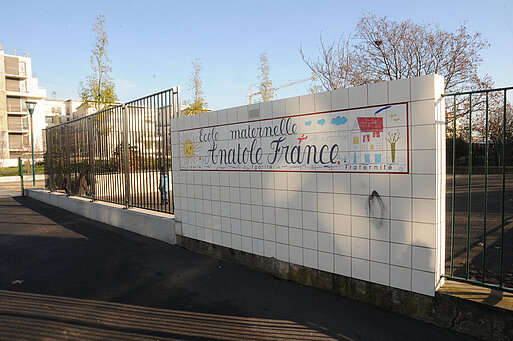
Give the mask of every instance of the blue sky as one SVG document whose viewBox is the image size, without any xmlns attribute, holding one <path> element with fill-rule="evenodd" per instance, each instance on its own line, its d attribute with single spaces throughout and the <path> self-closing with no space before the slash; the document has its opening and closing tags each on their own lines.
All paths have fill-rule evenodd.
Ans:
<svg viewBox="0 0 513 341">
<path fill-rule="evenodd" d="M 483 52 L 484 61 L 479 70 L 481 74 L 488 73 L 498 86 L 513 86 L 513 67 L 510 59 L 513 54 L 513 5 L 511 1 L 339 1 L 318 0 L 314 1 L 160 1 L 49 1 L 6 2 L 2 4 L 2 13 L 19 13 L 2 17 L 0 24 L 0 42 L 5 47 L 15 47 L 29 50 L 33 61 L 33 70 L 38 75 L 40 86 L 46 88 L 49 97 L 54 90 L 60 99 L 77 98 L 78 85 L 89 73 L 89 57 L 94 35 L 90 30 L 98 14 L 104 14 L 107 20 L 107 30 L 110 41 L 109 54 L 112 61 L 112 73 L 120 100 L 127 101 L 180 84 L 183 90 L 182 99 L 188 96 L 188 80 L 192 71 L 191 61 L 199 57 L 203 65 L 203 88 L 210 109 L 219 109 L 248 103 L 249 85 L 257 82 L 259 57 L 262 52 L 267 52 L 271 68 L 271 76 L 275 85 L 309 77 L 310 73 L 297 51 L 301 44 L 308 55 L 315 56 L 320 32 L 328 41 L 351 32 L 363 12 L 369 12 L 395 19 L 411 19 L 416 22 L 438 23 L 443 29 L 453 31 L 465 20 L 471 32 L 481 32 L 492 46 Z M 306 94 L 305 83 L 278 90 L 278 98 Z"/>
</svg>

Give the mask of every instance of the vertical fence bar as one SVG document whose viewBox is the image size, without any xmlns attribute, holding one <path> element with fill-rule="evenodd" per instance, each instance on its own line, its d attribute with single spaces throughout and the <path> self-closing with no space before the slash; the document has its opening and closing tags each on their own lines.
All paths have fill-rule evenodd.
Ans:
<svg viewBox="0 0 513 341">
<path fill-rule="evenodd" d="M 102 133 L 101 135 L 100 118 L 99 114 L 95 114 L 94 123 L 93 122 L 95 136 L 97 136 L 98 144 L 98 161 L 100 162 L 100 166 L 97 172 L 98 174 L 98 184 L 97 188 L 98 192 L 95 191 L 95 195 L 96 199 L 102 200 L 104 191 L 103 190 L 103 186 L 105 179 L 105 173 L 108 165 L 106 164 L 103 156 L 104 152 L 104 141 Z"/>
<path fill-rule="evenodd" d="M 52 136 L 53 130 L 48 129 L 47 131 L 46 129 L 46 135 L 47 157 L 48 163 L 49 164 L 45 165 L 45 170 L 48 166 L 48 177 L 49 175 L 48 181 L 49 191 L 52 192 L 53 190 L 53 145 Z"/>
<path fill-rule="evenodd" d="M 162 203 L 160 195 L 160 190 L 158 189 L 158 185 L 160 181 L 160 168 L 162 165 L 162 156 L 160 148 L 161 144 L 161 129 L 158 124 L 157 117 L 156 112 L 157 114 L 158 102 L 158 95 L 152 97 L 152 101 L 153 109 L 152 111 L 153 115 L 153 124 L 155 131 L 156 140 L 155 141 L 155 153 L 157 157 L 158 161 L 155 166 L 154 170 L 155 178 L 155 184 L 157 184 L 157 190 L 155 190 L 155 208 L 159 207 L 158 205 Z"/>
<path fill-rule="evenodd" d="M 473 158 L 472 149 L 472 104 L 472 93 L 469 96 L 469 145 L 468 168 L 468 206 L 467 229 L 467 241 L 466 264 L 466 279 L 469 279 L 470 266 L 470 262 L 471 232 L 471 200 L 472 178 L 472 156 Z"/>
<path fill-rule="evenodd" d="M 176 93 L 177 93 L 176 99 L 177 103 L 177 117 L 179 117 L 181 116 L 180 97 L 180 86 L 178 86 L 176 87 L 177 91 Z"/>
<path fill-rule="evenodd" d="M 165 140 L 164 131 L 163 119 L 160 119 L 160 109 L 162 105 L 162 94 L 156 95 L 156 102 L 155 113 L 156 123 L 158 127 L 159 141 L 159 153 L 160 163 L 158 171 L 159 171 L 158 176 L 159 182 L 157 183 L 163 187 L 160 194 L 160 201 L 161 207 L 165 209 L 166 201 L 165 196 L 165 192 L 166 188 L 165 181 L 166 162 L 167 162 L 164 148 L 163 144 Z"/>
<path fill-rule="evenodd" d="M 144 162 L 144 156 L 143 141 L 141 133 L 142 131 L 142 123 L 140 114 L 138 108 L 132 104 L 132 112 L 134 123 L 134 137 L 137 141 L 137 151 L 138 169 L 139 171 L 137 183 L 137 204 L 140 208 L 144 201 L 144 192 L 143 187 L 145 171 Z"/>
<path fill-rule="evenodd" d="M 179 87 L 174 87 L 173 90 L 172 98 L 173 104 L 173 118 L 177 118 L 179 117 L 178 113 L 179 111 Z M 175 199 L 174 192 L 175 194 L 174 188 L 172 188 L 171 197 L 173 201 L 172 203 L 172 207 L 171 207 L 173 214 L 175 210 Z M 173 164 L 171 163 L 171 173 L 170 184 L 173 184 L 172 180 L 173 178 Z M 169 146 L 171 154 L 171 162 L 172 162 L 173 153 L 172 150 L 172 142 L 170 142 Z M 172 141 L 172 131 L 170 128 L 170 141 Z M 170 119 L 170 125 L 171 123 L 172 119 L 171 121 Z"/>
<path fill-rule="evenodd" d="M 502 194 L 501 217 L 501 232 L 500 255 L 500 285 L 502 288 L 504 279 L 503 274 L 504 248 L 504 237 L 505 215 L 505 185 L 506 165 L 505 154 L 506 136 L 506 132 L 507 104 L 507 90 L 504 90 L 504 94 L 503 123 L 503 134 L 502 157 Z"/>
<path fill-rule="evenodd" d="M 129 110 L 129 106 L 125 104 L 125 109 L 128 129 L 127 129 L 129 156 L 129 167 L 130 183 L 130 187 L 131 187 L 129 192 L 131 205 L 137 205 L 136 199 L 133 195 L 137 193 L 136 190 L 136 183 L 137 185 L 136 176 L 136 171 L 134 159 L 136 146 L 135 141 L 133 137 L 133 131 L 132 118 Z"/>
<path fill-rule="evenodd" d="M 145 206 L 149 201 L 149 194 L 147 190 L 148 172 L 150 168 L 149 165 L 150 160 L 148 153 L 148 133 L 146 127 L 146 114 L 147 108 L 141 107 L 138 102 L 137 109 L 138 107 L 138 112 L 140 119 L 140 129 L 141 143 L 143 151 L 143 161 L 144 173 L 141 185 L 142 191 L 144 194 L 141 200 Z"/>
<path fill-rule="evenodd" d="M 112 202 L 116 203 L 125 204 L 125 197 L 121 198 L 116 194 L 121 193 L 122 189 L 125 196 L 126 194 L 123 184 L 123 166 L 124 162 L 123 155 L 123 130 L 122 132 L 123 123 L 122 119 L 123 111 L 116 110 L 116 111 L 112 116 L 111 126 L 115 129 L 115 135 L 113 133 L 111 146 L 118 146 L 118 158 L 117 162 L 118 170 L 114 178 L 117 187 L 116 191 L 111 191 L 110 194 Z"/>
<path fill-rule="evenodd" d="M 169 186 L 170 182 L 169 167 L 169 161 L 168 138 L 168 124 L 167 113 L 168 115 L 167 97 L 169 96 L 169 92 L 161 94 L 161 101 L 159 111 L 159 117 L 161 117 L 161 123 L 163 127 L 163 145 L 162 143 L 163 152 L 165 156 L 164 160 L 165 170 L 164 168 L 165 173 L 165 177 L 167 180 L 164 187 L 166 202 L 164 209 L 167 212 L 169 212 L 170 200 L 170 195 Z"/>
<path fill-rule="evenodd" d="M 96 175 L 95 164 L 95 150 L 93 130 L 93 117 L 89 115 L 87 122 L 88 139 L 89 161 L 89 173 L 88 173 L 90 184 L 89 188 L 91 200 L 95 200 L 95 179 Z"/>
<path fill-rule="evenodd" d="M 151 172 L 151 184 L 155 184 L 157 180 L 155 174 L 155 170 L 158 166 L 158 159 L 157 154 L 156 143 L 158 138 L 158 134 L 156 128 L 153 118 L 154 114 L 154 97 L 149 97 L 146 101 L 150 111 L 151 115 L 151 119 L 149 122 L 149 126 L 151 130 L 151 152 L 153 156 L 153 160 L 154 160 Z M 151 199 L 151 207 L 156 207 L 157 198 L 157 194 L 155 190 L 150 189 L 152 194 Z"/>
<path fill-rule="evenodd" d="M 102 200 L 106 201 L 106 185 L 109 175 L 111 171 L 111 165 L 106 155 L 107 151 L 107 134 L 104 127 L 106 121 L 104 112 L 98 115 L 98 122 L 97 120 L 98 128 L 98 134 L 100 135 L 100 139 L 102 147 L 102 158 L 104 166 L 102 173 L 102 183 L 101 188 Z"/>
<path fill-rule="evenodd" d="M 116 143 L 117 131 L 116 126 L 114 121 L 116 116 L 117 111 L 107 112 L 105 113 L 108 118 L 106 127 L 108 130 L 106 144 L 106 157 L 108 161 L 111 153 L 114 159 L 114 172 L 110 171 L 108 177 L 107 176 L 108 181 L 105 188 L 106 194 L 110 202 L 115 202 L 115 199 L 112 194 L 112 188 L 116 193 L 120 193 L 120 189 L 117 181 L 119 177 L 118 174 L 121 170 L 119 162 L 121 155 L 119 154 L 121 150 L 121 146 Z"/>
<path fill-rule="evenodd" d="M 114 188 L 115 184 L 112 180 L 112 172 L 115 171 L 115 167 L 117 167 L 115 158 L 114 157 L 112 163 L 108 155 L 111 151 L 108 144 L 112 143 L 110 136 L 113 132 L 110 131 L 109 121 L 111 114 L 104 112 L 101 118 L 102 119 L 101 126 L 103 138 L 103 156 L 107 165 L 104 176 L 103 189 L 103 196 L 105 201 L 111 201 L 108 190 L 108 187 Z"/>
<path fill-rule="evenodd" d="M 453 147 L 452 151 L 453 155 L 452 164 L 453 182 L 452 187 L 453 185 L 452 200 L 452 220 L 451 243 L 451 260 L 450 271 L 452 277 L 454 274 L 454 248 L 455 240 L 454 242 L 455 226 L 455 212 L 456 180 L 456 135 L 457 123 L 456 125 L 457 117 L 457 112 L 456 95 L 454 95 L 453 98 Z"/>
<path fill-rule="evenodd" d="M 66 194 L 68 195 L 70 194 L 71 178 L 71 164 L 70 166 L 71 160 L 70 151 L 69 130 L 69 126 L 67 123 L 64 127 L 65 132 L 64 136 L 65 142 L 65 159 L 66 165 L 65 169 L 66 181 Z"/>
<path fill-rule="evenodd" d="M 73 183 L 74 185 L 72 190 L 73 190 L 72 194 L 78 194 L 78 190 L 79 186 L 77 186 L 77 178 L 80 179 L 80 174 L 77 174 L 78 156 L 78 131 L 76 122 L 69 125 L 72 129 L 73 145 L 72 143 L 73 167 L 74 179 Z"/>
<path fill-rule="evenodd" d="M 170 119 L 169 115 L 171 111 L 170 110 L 170 96 L 172 96 L 172 91 L 166 93 L 164 97 L 164 101 L 162 111 L 163 122 L 165 122 L 165 145 L 164 145 L 166 153 L 166 172 L 168 180 L 166 186 L 167 196 L 168 202 L 166 206 L 166 211 L 169 212 L 171 211 L 171 207 L 172 197 L 170 189 L 172 178 L 170 160 L 170 149 L 169 151 L 170 145 L 170 135 L 169 137 L 170 129 Z"/>
<path fill-rule="evenodd" d="M 483 239 L 483 243 L 482 276 L 482 282 L 485 283 L 486 265 L 486 248 L 487 240 L 486 242 L 487 228 L 487 217 L 488 195 L 488 168 L 489 164 L 488 159 L 488 138 L 489 102 L 489 94 L 487 91 L 486 95 L 485 110 L 485 162 L 484 197 L 484 204 Z"/>
<path fill-rule="evenodd" d="M 113 159 L 113 170 L 109 172 L 107 177 L 108 181 L 105 187 L 106 194 L 111 202 L 117 202 L 113 196 L 112 191 L 113 188 L 115 193 L 121 193 L 119 186 L 118 180 L 119 178 L 118 174 L 121 170 L 120 162 L 121 154 L 120 154 L 122 146 L 118 144 L 117 137 L 118 132 L 117 130 L 122 128 L 116 125 L 117 109 L 106 113 L 108 118 L 107 122 L 107 126 L 108 132 L 106 143 L 106 158 L 108 161 L 111 156 Z"/>
<path fill-rule="evenodd" d="M 128 115 L 125 104 L 122 108 L 123 118 L 123 152 L 124 158 L 125 180 L 125 204 L 127 209 L 130 205 L 130 175 L 129 160 L 129 156 L 130 150 L 129 152 L 128 133 Z"/>
</svg>

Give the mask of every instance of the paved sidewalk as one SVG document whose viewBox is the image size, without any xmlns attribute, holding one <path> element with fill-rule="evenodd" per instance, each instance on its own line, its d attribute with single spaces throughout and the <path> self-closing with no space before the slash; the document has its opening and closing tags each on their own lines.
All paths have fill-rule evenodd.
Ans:
<svg viewBox="0 0 513 341">
<path fill-rule="evenodd" d="M 90 220 L 28 198 L 0 198 L 0 340 L 41 339 L 162 340 L 166 339 L 199 340 L 217 339 L 244 340 L 283 339 L 292 340 L 360 339 L 365 340 L 426 340 L 439 339 L 466 340 L 470 338 L 324 291 L 304 286 L 218 260 L 175 246 L 140 236 Z"/>
<path fill-rule="evenodd" d="M 0 198 L 20 196 L 21 194 L 21 184 L 18 176 L 16 181 L 4 182 L 0 181 L 0 194 Z M 32 187 L 32 179 L 29 181 L 25 181 L 24 188 L 44 188 L 44 180 L 36 180 L 36 185 Z M 8 177 L 0 177 L 1 180 Z"/>
</svg>

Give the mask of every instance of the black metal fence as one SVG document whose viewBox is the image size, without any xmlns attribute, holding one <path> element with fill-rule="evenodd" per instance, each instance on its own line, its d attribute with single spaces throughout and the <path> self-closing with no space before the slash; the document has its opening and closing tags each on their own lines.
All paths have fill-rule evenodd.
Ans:
<svg viewBox="0 0 513 341">
<path fill-rule="evenodd" d="M 513 109 L 508 99 L 513 87 L 498 89 L 458 93 L 446 95 L 447 145 L 446 250 L 446 275 L 451 278 L 506 290 L 513 290 Z"/>
<path fill-rule="evenodd" d="M 46 187 L 51 191 L 62 191 L 70 195 L 76 195 L 123 205 L 173 213 L 170 121 L 178 116 L 179 91 L 177 87 L 117 106 L 50 128 L 46 129 L 46 146 L 45 159 Z"/>
</svg>

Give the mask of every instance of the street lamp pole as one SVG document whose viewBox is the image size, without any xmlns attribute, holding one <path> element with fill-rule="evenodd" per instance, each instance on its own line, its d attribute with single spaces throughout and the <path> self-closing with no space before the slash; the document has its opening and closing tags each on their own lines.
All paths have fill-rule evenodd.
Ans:
<svg viewBox="0 0 513 341">
<path fill-rule="evenodd" d="M 33 127 L 33 114 L 35 106 L 38 103 L 31 101 L 26 101 L 26 103 L 30 116 L 30 120 L 31 140 L 32 160 L 32 164 L 33 182 L 33 186 L 35 186 L 35 171 L 34 152 L 34 148 Z"/>
</svg>

